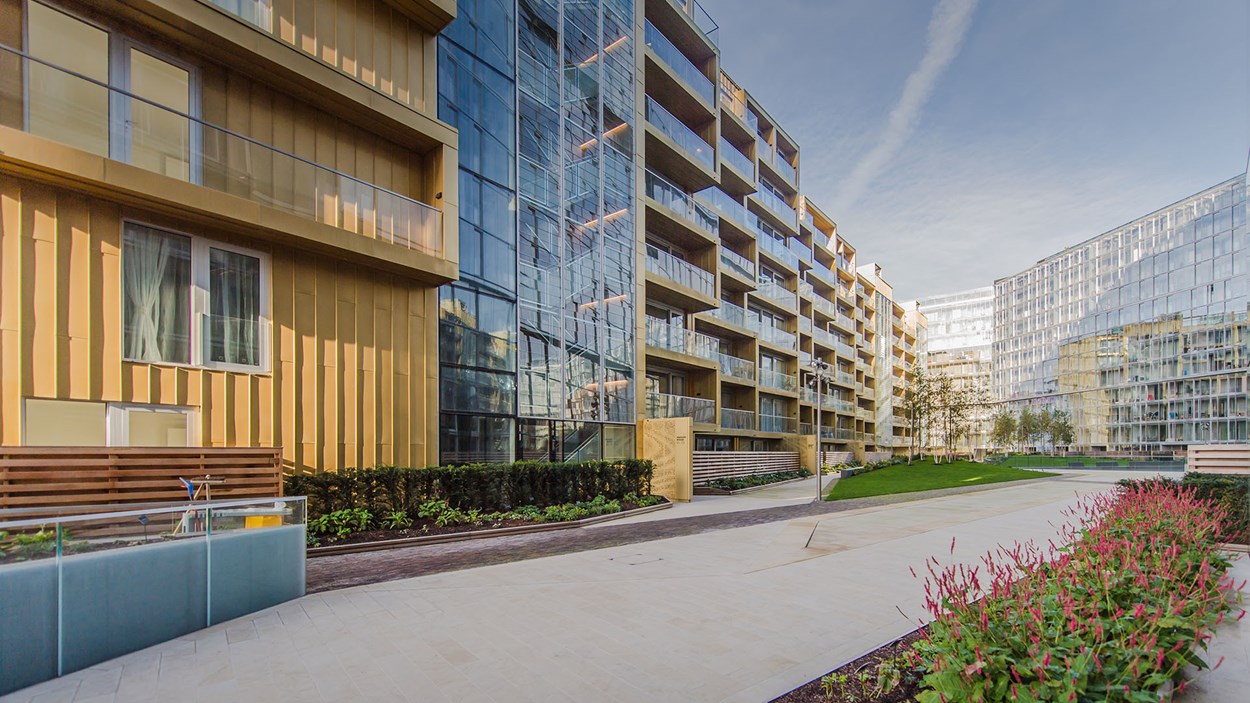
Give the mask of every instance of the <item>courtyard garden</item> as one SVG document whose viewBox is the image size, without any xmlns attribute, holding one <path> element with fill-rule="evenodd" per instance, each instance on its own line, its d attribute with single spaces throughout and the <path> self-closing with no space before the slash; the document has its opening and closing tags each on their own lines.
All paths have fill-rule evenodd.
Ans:
<svg viewBox="0 0 1250 703">
<path fill-rule="evenodd" d="M 893 460 L 878 468 L 838 480 L 827 495 L 827 500 L 838 500 L 970 486 L 1049 477 L 1057 474 L 961 460 L 937 463 L 930 459 L 914 460 L 910 465 Z"/>
<path fill-rule="evenodd" d="M 407 467 L 383 467 L 287 476 L 284 493 L 308 497 L 308 534 L 310 547 L 392 540 L 575 521 L 658 505 L 666 500 L 650 493 L 653 466 L 650 461 L 629 459 L 620 461 L 554 462 L 524 462 L 419 468 Z"/>
</svg>

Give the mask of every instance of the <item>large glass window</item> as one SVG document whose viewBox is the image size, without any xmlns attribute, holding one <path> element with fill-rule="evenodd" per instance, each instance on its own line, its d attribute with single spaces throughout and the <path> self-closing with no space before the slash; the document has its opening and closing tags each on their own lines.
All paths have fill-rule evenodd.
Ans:
<svg viewBox="0 0 1250 703">
<path fill-rule="evenodd" d="M 131 48 L 127 53 L 130 93 L 168 108 L 163 109 L 143 100 L 128 99 L 129 116 L 127 121 L 130 152 L 128 162 L 151 171 L 186 181 L 190 176 L 190 120 L 169 110 L 184 114 L 190 114 L 190 71 L 136 48 Z"/>
<path fill-rule="evenodd" d="M 268 346 L 267 293 L 267 266 L 262 254 L 223 247 L 198 239 L 128 222 L 123 233 L 122 272 L 124 358 L 133 361 L 239 367 L 262 370 Z"/>
<path fill-rule="evenodd" d="M 514 460 L 514 419 L 503 417 L 486 417 L 443 413 L 440 419 L 440 461 L 444 464 L 461 464 L 483 462 L 509 462 Z"/>
</svg>

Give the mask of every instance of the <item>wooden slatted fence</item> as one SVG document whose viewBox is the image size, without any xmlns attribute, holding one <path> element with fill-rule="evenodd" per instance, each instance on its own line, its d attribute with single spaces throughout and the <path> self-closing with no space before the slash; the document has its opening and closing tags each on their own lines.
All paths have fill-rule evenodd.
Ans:
<svg viewBox="0 0 1250 703">
<path fill-rule="evenodd" d="M 77 506 L 187 500 L 188 496 L 178 479 L 197 481 L 208 475 L 224 482 L 211 488 L 213 500 L 273 497 L 283 494 L 281 449 L 272 447 L 242 448 L 40 447 L 0 447 L 0 509 L 44 507 L 61 509 Z"/>
<path fill-rule="evenodd" d="M 1233 475 L 1245 475 L 1250 476 L 1250 445 L 1242 444 L 1218 444 L 1216 445 L 1192 445 L 1188 447 L 1188 471 L 1200 473 L 1228 474 Z"/>
<path fill-rule="evenodd" d="M 800 456 L 798 452 L 703 451 L 694 451 L 692 461 L 693 483 L 697 485 L 719 478 L 743 476 L 784 471 L 797 470 L 801 468 Z"/>
</svg>

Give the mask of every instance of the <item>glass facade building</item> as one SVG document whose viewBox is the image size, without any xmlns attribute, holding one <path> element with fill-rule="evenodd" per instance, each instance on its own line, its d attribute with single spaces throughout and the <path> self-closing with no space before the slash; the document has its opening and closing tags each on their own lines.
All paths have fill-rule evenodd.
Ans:
<svg viewBox="0 0 1250 703">
<path fill-rule="evenodd" d="M 994 287 L 988 286 L 974 289 L 924 298 L 916 303 L 927 319 L 927 336 L 925 344 L 924 365 L 931 374 L 941 373 L 951 377 L 957 386 L 979 388 L 991 393 L 991 368 L 994 333 Z M 988 443 L 989 423 L 993 411 L 989 408 L 978 408 L 968 439 L 974 448 L 985 447 Z"/>
<path fill-rule="evenodd" d="M 1000 400 L 1054 405 L 1072 410 L 1080 446 L 1146 450 L 1198 442 L 1245 441 L 1244 405 L 1226 402 L 1243 390 L 1248 366 L 1244 346 L 1244 321 L 1250 296 L 1250 230 L 1246 222 L 1246 178 L 1244 174 L 1052 256 L 1025 271 L 995 282 L 993 368 L 994 389 Z"/>
</svg>

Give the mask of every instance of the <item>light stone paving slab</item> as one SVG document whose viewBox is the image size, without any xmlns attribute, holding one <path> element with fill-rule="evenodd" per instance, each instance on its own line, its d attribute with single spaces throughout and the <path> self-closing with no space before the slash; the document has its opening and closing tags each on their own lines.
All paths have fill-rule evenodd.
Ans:
<svg viewBox="0 0 1250 703">
<path fill-rule="evenodd" d="M 15 693 L 0 701 L 262 701 L 767 701 L 911 630 L 922 613 L 922 585 L 908 573 L 928 556 L 969 561 L 1001 541 L 1050 538 L 1074 495 L 1108 489 L 1112 476 L 1000 486 L 992 490 L 875 507 L 350 588 L 309 596 Z"/>
</svg>

